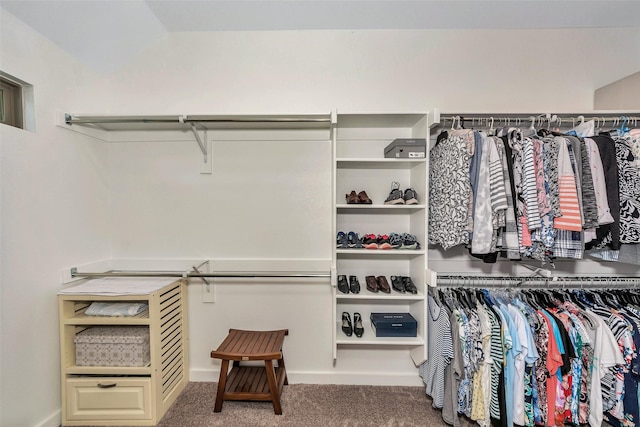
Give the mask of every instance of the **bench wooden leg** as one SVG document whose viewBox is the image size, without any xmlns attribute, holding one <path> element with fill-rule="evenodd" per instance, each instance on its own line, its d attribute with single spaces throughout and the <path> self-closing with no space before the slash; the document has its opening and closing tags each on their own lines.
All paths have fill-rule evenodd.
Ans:
<svg viewBox="0 0 640 427">
<path fill-rule="evenodd" d="M 281 416 L 282 412 L 280 401 L 280 395 L 277 384 L 275 374 L 274 368 L 272 360 L 265 360 L 265 368 L 270 390 L 272 403 L 274 408 L 274 413 Z"/>
<path fill-rule="evenodd" d="M 228 371 L 229 364 L 229 360 L 223 359 L 221 364 L 220 373 L 215 404 L 214 408 L 214 412 L 221 412 L 223 403 L 225 390 Z"/>
<path fill-rule="evenodd" d="M 278 360 L 278 366 L 282 368 L 285 375 L 284 376 L 284 385 L 288 385 L 288 380 L 286 372 L 286 369 L 284 361 L 284 357 L 282 357 L 282 358 Z"/>
</svg>

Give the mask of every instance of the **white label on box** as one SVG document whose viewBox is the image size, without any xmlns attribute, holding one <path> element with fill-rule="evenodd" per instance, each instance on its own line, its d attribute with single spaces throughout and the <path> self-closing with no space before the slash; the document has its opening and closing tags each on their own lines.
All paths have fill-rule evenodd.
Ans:
<svg viewBox="0 0 640 427">
<path fill-rule="evenodd" d="M 423 158 L 425 157 L 425 153 L 423 152 L 408 152 L 409 158 Z"/>
</svg>

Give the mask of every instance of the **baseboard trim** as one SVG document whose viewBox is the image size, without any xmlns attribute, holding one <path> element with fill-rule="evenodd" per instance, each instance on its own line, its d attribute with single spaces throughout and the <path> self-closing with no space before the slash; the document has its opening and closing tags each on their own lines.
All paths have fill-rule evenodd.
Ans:
<svg viewBox="0 0 640 427">
<path fill-rule="evenodd" d="M 34 426 L 35 427 L 59 427 L 61 424 L 61 410 L 57 410 L 44 420 Z"/>
<path fill-rule="evenodd" d="M 288 369 L 287 375 L 290 383 L 307 384 L 328 384 L 351 385 L 374 385 L 397 386 L 424 386 L 422 380 L 417 373 L 413 374 L 405 373 L 356 372 L 319 372 L 289 371 Z M 190 381 L 195 382 L 217 382 L 219 375 L 219 370 L 190 369 Z"/>
</svg>

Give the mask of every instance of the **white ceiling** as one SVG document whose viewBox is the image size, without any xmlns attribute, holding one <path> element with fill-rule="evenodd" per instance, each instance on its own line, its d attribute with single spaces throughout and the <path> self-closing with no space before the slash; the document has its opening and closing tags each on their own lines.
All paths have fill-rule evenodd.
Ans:
<svg viewBox="0 0 640 427">
<path fill-rule="evenodd" d="M 640 27 L 640 0 L 538 0 L 532 1 L 498 0 L 491 1 L 479 0 L 262 0 L 10 0 L 0 0 L 0 6 L 7 11 L 82 61 L 103 72 L 116 69 L 166 33 L 192 31 L 308 30 L 423 29 L 521 29 L 544 28 Z"/>
</svg>

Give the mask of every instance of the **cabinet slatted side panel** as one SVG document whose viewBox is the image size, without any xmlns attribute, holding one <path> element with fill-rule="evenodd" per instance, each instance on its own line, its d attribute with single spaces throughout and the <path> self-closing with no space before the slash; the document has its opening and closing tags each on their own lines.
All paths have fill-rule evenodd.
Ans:
<svg viewBox="0 0 640 427">
<path fill-rule="evenodd" d="M 175 287 L 164 293 L 160 297 L 160 343 L 161 369 L 162 375 L 160 379 L 162 386 L 162 399 L 165 400 L 171 393 L 174 388 L 183 381 L 184 371 L 185 357 L 182 344 L 183 343 L 184 319 L 185 314 L 183 304 L 181 297 L 181 288 L 178 283 Z"/>
</svg>

